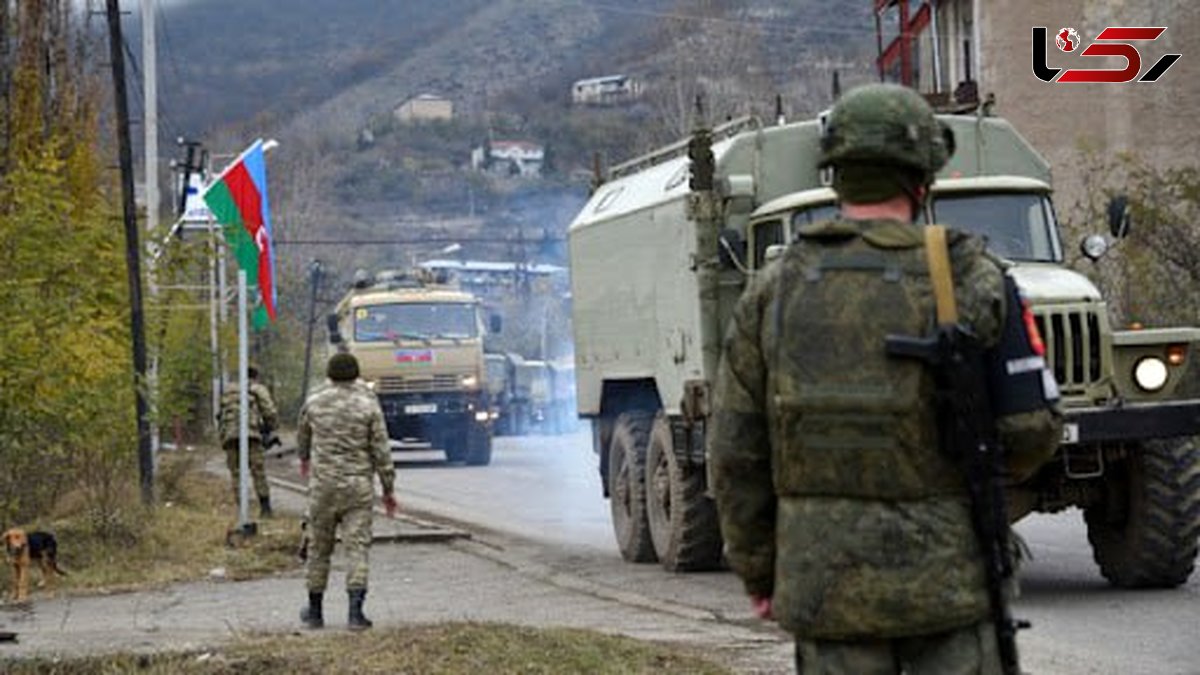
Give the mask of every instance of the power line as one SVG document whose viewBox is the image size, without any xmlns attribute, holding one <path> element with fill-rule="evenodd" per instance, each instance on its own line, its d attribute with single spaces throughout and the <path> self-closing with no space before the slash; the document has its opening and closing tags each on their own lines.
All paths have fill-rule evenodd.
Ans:
<svg viewBox="0 0 1200 675">
<path fill-rule="evenodd" d="M 337 246 L 344 245 L 348 246 L 359 245 L 369 246 L 378 245 L 413 245 L 447 243 L 469 243 L 506 244 L 523 243 L 529 245 L 539 245 L 545 243 L 558 243 L 566 240 L 560 236 L 532 237 L 527 238 L 522 241 L 492 237 L 463 237 L 444 235 L 434 237 L 378 239 L 339 239 L 335 238 L 277 239 L 272 243 L 277 246 Z"/>
</svg>

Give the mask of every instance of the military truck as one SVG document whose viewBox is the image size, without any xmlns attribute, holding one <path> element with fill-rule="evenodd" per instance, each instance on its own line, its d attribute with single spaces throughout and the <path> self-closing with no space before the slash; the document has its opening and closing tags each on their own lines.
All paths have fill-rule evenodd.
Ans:
<svg viewBox="0 0 1200 675">
<path fill-rule="evenodd" d="M 515 421 L 512 408 L 513 364 L 511 359 L 504 353 L 493 352 L 484 354 L 487 386 L 494 435 L 498 436 L 515 434 Z"/>
<path fill-rule="evenodd" d="M 424 443 L 443 449 L 449 461 L 481 466 L 490 463 L 492 448 L 492 428 L 483 352 L 484 327 L 479 299 L 455 286 L 448 277 L 420 269 L 357 275 L 353 286 L 328 318 L 331 350 L 346 350 L 358 357 L 362 378 L 378 394 L 387 424 L 389 437 L 402 448 Z M 499 330 L 498 321 L 493 317 L 491 328 Z"/>
<path fill-rule="evenodd" d="M 836 214 L 827 175 L 817 169 L 821 118 L 767 127 L 753 118 L 733 121 L 611 169 L 571 225 L 568 236 L 573 290 L 578 414 L 593 421 L 593 442 L 619 548 L 625 559 L 637 562 L 659 561 L 673 570 L 710 569 L 721 564 L 721 540 L 714 507 L 706 491 L 704 436 L 711 409 L 709 396 L 728 316 L 747 280 L 786 245 L 796 227 Z M 1050 167 L 1009 123 L 981 113 L 938 116 L 955 131 L 958 150 L 933 187 L 932 219 L 987 236 L 991 250 L 1006 260 L 1034 312 L 1062 393 L 1066 424 L 1056 457 L 1023 484 L 1011 486 L 1012 517 L 1077 507 L 1083 512 L 1092 549 L 1102 574 L 1115 586 L 1166 587 L 1182 585 L 1194 567 L 1200 523 L 1200 401 L 1176 396 L 1198 359 L 1193 355 L 1200 333 L 1197 328 L 1119 329 L 1111 321 L 1102 292 L 1084 276 L 1067 268 L 1051 194 Z M 1112 235 L 1128 232 L 1128 220 L 1114 208 Z M 1108 240 L 1089 237 L 1086 252 L 1098 255 Z"/>
</svg>

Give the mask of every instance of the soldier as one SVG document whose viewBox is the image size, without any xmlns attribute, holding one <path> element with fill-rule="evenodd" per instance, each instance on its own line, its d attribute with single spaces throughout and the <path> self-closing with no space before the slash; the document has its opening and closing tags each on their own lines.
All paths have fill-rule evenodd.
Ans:
<svg viewBox="0 0 1200 675">
<path fill-rule="evenodd" d="M 932 375 L 922 363 L 889 357 L 884 340 L 891 334 L 924 335 L 934 326 L 934 300 L 933 245 L 926 247 L 926 229 L 915 225 L 935 175 L 953 153 L 953 138 L 918 93 L 896 85 L 868 85 L 846 94 L 831 112 L 822 140 L 822 166 L 833 166 L 841 218 L 803 227 L 786 253 L 755 277 L 736 307 L 718 372 L 708 463 L 728 560 L 743 581 L 758 616 L 775 619 L 796 637 L 797 670 L 802 673 L 998 673 L 1002 666 L 990 609 L 989 587 L 961 463 L 940 447 Z M 983 342 L 985 362 L 1012 365 L 1009 352 L 1039 345 L 998 262 L 986 255 L 981 239 L 950 230 L 944 251 L 953 280 L 938 295 L 956 300 L 959 319 Z M 1037 357 L 1033 383 L 994 425 L 1008 452 L 1008 469 L 1019 479 L 1052 456 L 1061 429 L 1056 390 Z"/>
<path fill-rule="evenodd" d="M 379 402 L 373 391 L 358 381 L 359 367 L 354 355 L 340 352 L 329 359 L 327 369 L 329 385 L 313 394 L 301 409 L 298 432 L 301 477 L 309 478 L 307 584 L 309 605 L 301 611 L 301 620 L 309 628 L 323 627 L 322 601 L 329 575 L 336 530 L 340 524 L 348 565 L 346 584 L 349 600 L 349 628 L 356 631 L 368 628 L 373 624 L 363 614 L 368 574 L 368 551 L 372 537 L 373 474 L 377 474 L 382 485 L 383 502 L 388 517 L 394 516 L 397 506 L 394 491 L 395 470 L 391 458 L 385 422 Z"/>
<path fill-rule="evenodd" d="M 249 403 L 248 424 L 249 450 L 249 466 L 262 517 L 266 518 L 272 515 L 268 483 L 265 470 L 264 441 L 272 437 L 278 426 L 278 414 L 269 390 L 258 380 L 259 370 L 253 363 L 247 369 L 249 384 L 248 399 Z M 231 474 L 235 503 L 240 503 L 239 476 L 239 403 L 240 399 L 238 386 L 235 382 L 228 387 L 222 397 L 219 418 L 220 433 L 227 460 L 227 465 Z"/>
</svg>

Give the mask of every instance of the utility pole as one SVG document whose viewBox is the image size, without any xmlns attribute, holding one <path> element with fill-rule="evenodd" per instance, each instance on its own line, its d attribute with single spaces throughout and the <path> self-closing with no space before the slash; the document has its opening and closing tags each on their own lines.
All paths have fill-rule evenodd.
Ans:
<svg viewBox="0 0 1200 675">
<path fill-rule="evenodd" d="M 148 241 L 153 241 L 157 237 L 159 225 L 158 142 L 156 53 L 156 36 L 154 12 L 155 0 L 141 0 L 142 38 L 144 75 L 143 79 L 144 139 L 144 177 L 146 208 L 146 229 Z M 152 411 L 157 413 L 159 404 L 158 380 L 160 344 L 150 357 L 147 379 L 147 387 Z M 147 283 L 151 305 L 159 305 L 159 292 L 156 267 L 156 251 L 150 249 L 147 264 Z M 150 430 L 151 461 L 155 462 L 160 448 L 159 422 L 155 413 L 155 421 Z"/>
<path fill-rule="evenodd" d="M 106 0 L 106 4 L 117 129 L 123 216 L 126 245 L 126 259 L 130 299 L 130 310 L 136 404 L 139 471 L 142 502 L 147 505 L 153 505 L 153 457 L 151 452 L 148 407 L 143 386 L 146 374 L 146 350 L 140 269 L 139 236 L 136 218 L 132 153 L 125 76 L 125 65 L 120 20 L 119 0 Z"/>
<path fill-rule="evenodd" d="M 316 319 L 316 304 L 323 271 L 321 260 L 315 259 L 310 264 L 311 293 L 307 325 L 307 333 L 301 401 L 303 402 L 307 400 L 311 370 L 313 335 Z"/>
</svg>

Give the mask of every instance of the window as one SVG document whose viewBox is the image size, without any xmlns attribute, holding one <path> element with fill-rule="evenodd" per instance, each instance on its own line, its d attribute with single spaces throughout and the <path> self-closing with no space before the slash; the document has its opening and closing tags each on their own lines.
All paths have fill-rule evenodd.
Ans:
<svg viewBox="0 0 1200 675">
<path fill-rule="evenodd" d="M 766 249 L 771 246 L 784 243 L 783 223 L 780 219 L 755 223 L 753 230 L 753 269 L 759 269 L 763 268 Z"/>
<path fill-rule="evenodd" d="M 977 234 L 987 239 L 989 250 L 996 255 L 1010 260 L 1056 262 L 1059 258 L 1055 239 L 1057 235 L 1053 212 L 1048 197 L 1037 193 L 977 193 L 973 194 L 948 194 L 935 197 L 933 209 L 935 222 Z"/>
<path fill-rule="evenodd" d="M 379 342 L 403 340 L 414 340 L 474 338 L 478 336 L 478 322 L 475 304 L 466 303 L 408 303 L 404 304 L 384 304 L 359 307 L 354 310 L 354 339 L 359 342 Z"/>
</svg>

